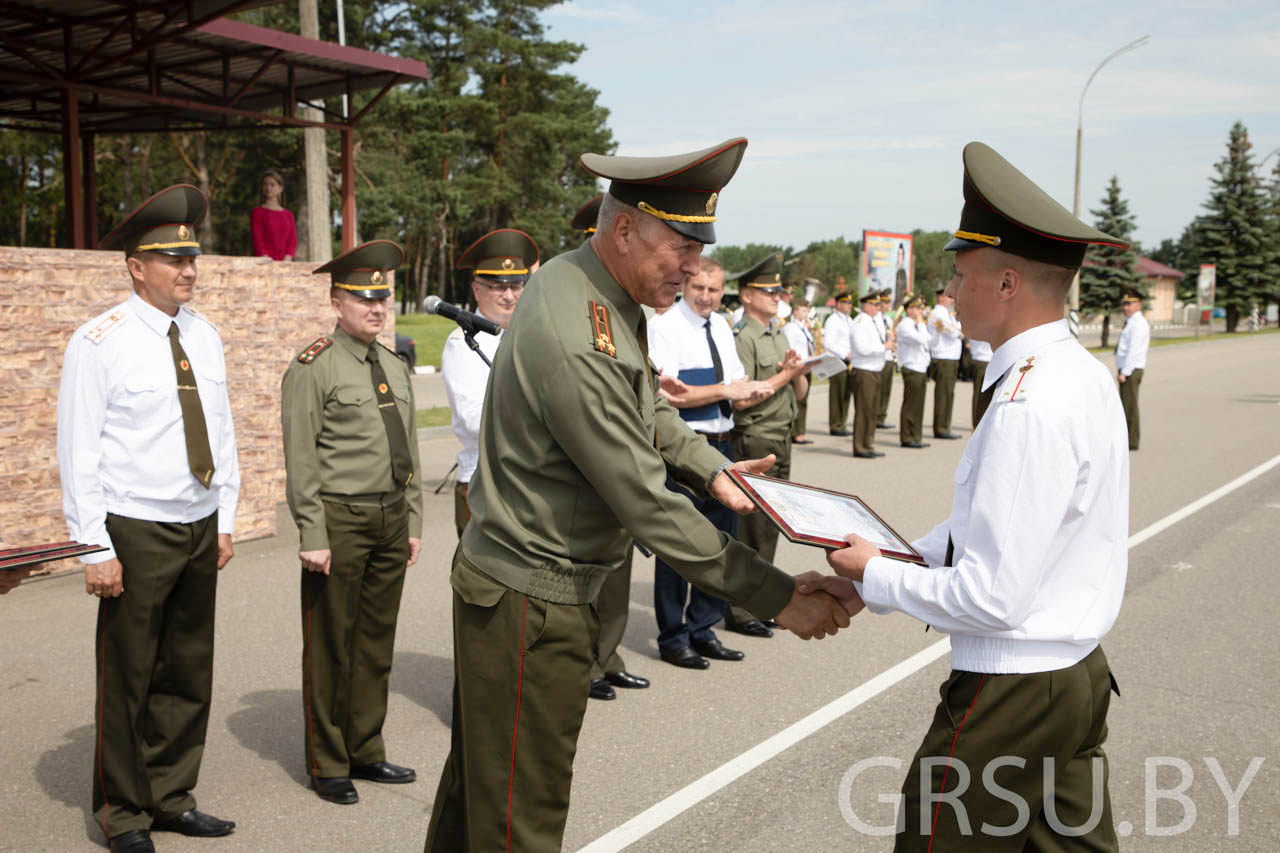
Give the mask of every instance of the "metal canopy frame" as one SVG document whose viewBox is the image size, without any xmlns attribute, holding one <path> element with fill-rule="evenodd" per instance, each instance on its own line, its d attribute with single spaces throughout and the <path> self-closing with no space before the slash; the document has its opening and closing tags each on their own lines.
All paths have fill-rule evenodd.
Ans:
<svg viewBox="0 0 1280 853">
<path fill-rule="evenodd" d="M 354 126 L 397 84 L 428 79 L 426 64 L 229 20 L 222 16 L 252 8 L 279 4 L 277 0 L 0 0 L 0 128 L 61 133 L 71 248 L 97 248 L 95 136 L 112 133 L 321 127 L 341 135 L 343 249 L 355 244 Z M 323 109 L 323 98 L 375 90 L 361 109 L 348 117 Z M 322 110 L 319 122 L 303 117 L 296 108 L 301 103 Z"/>
</svg>

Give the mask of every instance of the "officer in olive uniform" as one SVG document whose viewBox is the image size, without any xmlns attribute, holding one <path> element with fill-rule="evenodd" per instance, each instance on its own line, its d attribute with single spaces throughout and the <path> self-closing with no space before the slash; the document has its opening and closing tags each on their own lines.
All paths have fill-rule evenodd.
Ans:
<svg viewBox="0 0 1280 853">
<path fill-rule="evenodd" d="M 599 633 L 590 674 L 589 691 L 590 698 L 606 701 L 615 699 L 617 694 L 614 688 L 643 689 L 650 686 L 650 680 L 628 672 L 618 648 L 625 633 L 629 612 L 632 566 L 634 549 L 628 547 L 624 564 L 608 575 L 596 599 L 596 610 L 599 623 Z M 596 232 L 596 223 L 604 196 L 600 193 L 584 205 L 571 220 L 571 227 L 582 232 L 589 237 Z"/>
<path fill-rule="evenodd" d="M 894 426 L 887 422 L 887 418 L 895 373 L 896 359 L 894 348 L 886 346 L 885 355 L 885 364 L 879 380 L 878 392 L 879 406 L 876 427 L 880 429 L 890 429 Z M 892 313 L 893 288 L 883 288 L 879 294 L 879 312 L 875 318 L 886 342 L 894 341 L 894 329 Z"/>
<path fill-rule="evenodd" d="M 737 459 L 754 459 L 773 454 L 777 462 L 765 473 L 781 479 L 789 479 L 791 456 L 791 427 L 797 411 L 797 398 L 806 396 L 808 384 L 807 371 L 775 318 L 781 295 L 782 253 L 774 253 L 744 272 L 730 277 L 738 280 L 745 314 L 733 328 L 739 356 L 749 380 L 770 382 L 775 393 L 765 401 L 736 411 L 732 433 L 733 449 Z M 775 557 L 779 531 L 761 512 L 742 518 L 738 535 L 743 542 L 770 562 Z M 725 629 L 751 636 L 771 637 L 770 626 L 744 608 L 732 605 L 726 610 Z"/>
<path fill-rule="evenodd" d="M 392 289 L 387 275 L 402 262 L 402 249 L 390 241 L 372 241 L 348 251 L 314 271 L 331 275 L 330 299 L 337 321 L 333 332 L 316 340 L 288 365 L 282 384 L 282 420 L 289 506 L 300 533 L 304 746 L 307 771 L 318 796 L 333 803 L 352 804 L 359 798 L 350 778 L 389 783 L 413 782 L 415 771 L 387 762 L 382 735 L 396 624 L 406 567 L 414 563 L 419 553 L 422 509 L 413 394 L 408 370 L 395 353 L 375 340 L 386 319 Z"/>
<path fill-rule="evenodd" d="M 194 230 L 207 211 L 207 200 L 196 187 L 178 184 L 153 195 L 102 240 L 102 248 L 123 249 L 134 292 L 130 299 L 80 327 L 67 345 L 58 400 L 57 456 L 70 538 L 108 549 L 84 557 L 86 592 L 99 598 L 96 636 L 97 700 L 92 799 L 95 818 L 114 853 L 153 852 L 152 829 L 209 837 L 230 834 L 236 824 L 198 811 L 193 794 L 201 766 L 212 693 L 216 591 L 220 571 L 230 558 L 240 478 L 222 342 L 213 324 L 186 306 L 195 293 L 200 246 Z"/>
<path fill-rule="evenodd" d="M 451 750 L 435 797 L 425 847 L 429 851 L 510 849 L 530 853 L 560 850 L 568 807 L 573 760 L 585 707 L 598 623 L 592 604 L 609 573 L 621 567 L 633 537 L 702 588 L 807 636 L 821 636 L 848 622 L 845 609 L 828 597 L 814 601 L 796 592 L 794 580 L 712 525 L 688 500 L 665 489 L 668 474 L 742 512 L 749 506 L 724 470 L 731 464 L 684 424 L 673 407 L 657 394 L 657 379 L 648 365 L 645 306 L 670 306 L 684 277 L 698 272 L 703 244 L 713 242 L 718 194 L 737 168 L 747 140 L 736 139 L 693 154 L 654 158 L 582 155 L 584 168 L 612 181 L 601 207 L 597 232 L 586 245 L 553 258 L 532 277 L 495 359 L 481 423 L 481 454 L 468 497 L 472 514 L 455 557 L 452 571 L 455 672 Z M 734 463 L 758 471 L 773 459 Z"/>
</svg>

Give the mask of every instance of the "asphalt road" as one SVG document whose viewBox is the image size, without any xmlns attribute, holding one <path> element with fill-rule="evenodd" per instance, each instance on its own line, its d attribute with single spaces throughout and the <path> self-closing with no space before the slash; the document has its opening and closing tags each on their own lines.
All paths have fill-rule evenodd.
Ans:
<svg viewBox="0 0 1280 853">
<path fill-rule="evenodd" d="M 630 670 L 653 680 L 653 688 L 590 704 L 580 742 L 565 849 L 619 850 L 618 827 L 635 830 L 629 850 L 884 850 L 891 841 L 855 830 L 846 817 L 874 826 L 891 823 L 893 806 L 879 799 L 896 793 L 903 771 L 871 765 L 842 789 L 841 780 L 864 759 L 908 761 L 929 720 L 947 664 L 937 636 L 906 617 L 862 615 L 839 637 L 809 644 L 784 634 L 765 641 L 721 634 L 748 659 L 696 673 L 659 662 L 654 641 L 651 561 L 637 560 L 624 654 Z M 1132 547 L 1125 608 L 1104 645 L 1124 695 L 1112 702 L 1109 748 L 1115 818 L 1131 830 L 1121 847 L 1135 851 L 1273 850 L 1280 841 L 1280 674 L 1277 659 L 1274 531 L 1280 521 L 1279 465 Z M 219 588 L 214 705 L 201 781 L 195 792 L 201 808 L 240 823 L 234 835 L 213 842 L 156 834 L 161 851 L 418 851 L 447 746 L 451 675 L 447 573 L 454 542 L 451 493 L 427 494 L 426 549 L 406 582 L 386 729 L 390 759 L 417 767 L 420 782 L 406 786 L 359 784 L 361 803 L 347 808 L 321 802 L 303 784 L 296 539 L 282 509 L 278 537 L 239 545 Z M 5 805 L 0 851 L 100 851 L 101 838 L 88 815 L 92 741 L 94 603 L 73 576 L 31 582 L 0 600 L 0 797 Z M 1132 458 L 1131 533 L 1136 534 L 1280 455 L 1280 335 L 1154 349 L 1142 390 L 1143 446 Z M 811 446 L 797 449 L 793 478 L 860 493 L 906 536 L 920 535 L 949 510 L 951 474 L 964 442 L 937 442 L 923 451 L 898 448 L 895 430 L 878 434 L 883 460 L 851 459 L 849 440 L 826 436 L 824 396 L 810 405 Z M 430 432 L 422 443 L 425 478 L 432 487 L 452 464 L 453 438 Z M 820 552 L 783 542 L 779 562 L 794 572 L 824 567 Z M 1239 799 L 1235 835 L 1220 783 L 1237 791 L 1252 761 L 1257 772 Z M 795 737 L 797 724 L 839 701 L 841 706 Z M 960 387 L 956 423 L 967 428 L 968 386 Z M 934 657 L 924 667 L 898 666 L 922 651 Z"/>
</svg>

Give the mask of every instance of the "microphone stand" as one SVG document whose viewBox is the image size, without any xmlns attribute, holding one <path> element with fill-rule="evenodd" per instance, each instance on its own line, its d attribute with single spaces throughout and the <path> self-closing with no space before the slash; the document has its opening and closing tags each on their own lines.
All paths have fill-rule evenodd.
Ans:
<svg viewBox="0 0 1280 853">
<path fill-rule="evenodd" d="M 492 366 L 491 362 L 481 350 L 474 336 L 478 332 L 469 319 L 460 316 L 456 321 L 464 333 L 464 340 L 471 350 L 475 352 L 488 367 Z"/>
</svg>

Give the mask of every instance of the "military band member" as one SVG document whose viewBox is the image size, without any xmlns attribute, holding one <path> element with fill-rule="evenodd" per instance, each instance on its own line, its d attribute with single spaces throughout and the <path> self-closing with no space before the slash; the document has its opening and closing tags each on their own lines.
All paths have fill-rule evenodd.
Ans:
<svg viewBox="0 0 1280 853">
<path fill-rule="evenodd" d="M 451 414 L 451 426 L 462 446 L 457 458 L 457 475 L 454 492 L 455 524 L 459 538 L 470 516 L 466 500 L 467 488 L 478 461 L 480 417 L 489 376 L 489 366 L 484 359 L 492 360 L 503 334 L 480 333 L 474 336 L 477 352 L 466 341 L 463 329 L 458 327 L 446 339 L 441 358 L 441 373 Z M 495 323 L 505 331 L 533 266 L 539 259 L 538 247 L 527 234 L 516 229 L 499 229 L 485 234 L 465 250 L 454 265 L 459 269 L 472 271 L 471 291 L 479 315 Z"/>
<path fill-rule="evenodd" d="M 886 343 L 874 319 L 879 312 L 879 292 L 867 292 L 860 301 L 861 312 L 853 319 L 851 338 L 851 354 L 850 358 L 854 409 L 853 455 L 858 458 L 873 458 L 885 455 L 873 448 L 879 402 L 879 380 L 885 364 Z"/>
<path fill-rule="evenodd" d="M 843 607 L 828 599 L 811 604 L 795 590 L 794 580 L 709 523 L 688 501 L 664 488 L 668 472 L 685 485 L 705 491 L 737 511 L 749 507 L 724 470 L 731 464 L 691 430 L 659 395 L 647 356 L 647 322 L 641 306 L 669 306 L 687 277 L 699 272 L 702 247 L 711 242 L 719 192 L 736 170 L 747 141 L 738 139 L 692 154 L 654 158 L 582 155 L 584 168 L 611 181 L 594 234 L 586 245 L 553 258 L 532 277 L 494 361 L 491 383 L 504 391 L 487 395 L 481 422 L 481 454 L 468 497 L 473 517 L 464 532 L 453 566 L 455 682 L 451 750 L 441 776 L 425 845 L 427 851 L 512 849 L 533 853 L 560 850 L 569 802 L 573 760 L 585 707 L 596 620 L 591 604 L 606 576 L 622 564 L 633 537 L 702 589 L 757 612 L 809 637 L 830 633 L 848 619 Z M 748 469 L 769 467 L 773 458 L 734 463 Z"/>
<path fill-rule="evenodd" d="M 1123 414 L 1107 370 L 1073 338 L 1063 317 L 1064 300 L 1089 243 L 1126 244 L 1079 221 L 989 147 L 971 142 L 965 149 L 964 203 L 960 228 L 945 249 L 956 252 L 954 277 L 948 286 L 966 330 L 996 348 L 984 382 L 1000 388 L 968 445 L 956 472 L 951 517 L 913 544 L 929 563 L 928 569 L 884 557 L 866 541 L 850 535 L 850 547 L 830 554 L 829 563 L 858 584 L 861 595 L 872 612 L 902 611 L 950 634 L 952 675 L 942 684 L 940 702 L 903 784 L 895 851 L 1117 850 L 1102 745 L 1113 679 L 1100 644 L 1120 610 L 1127 568 L 1129 466 Z M 981 784 L 976 777 L 998 765 L 998 786 Z M 962 791 L 955 782 L 962 764 L 975 780 Z M 928 800 L 946 790 L 949 803 Z"/>
<path fill-rule="evenodd" d="M 733 328 L 738 354 L 749 379 L 769 384 L 774 393 L 765 399 L 744 401 L 738 405 L 733 428 L 734 458 L 751 459 L 773 455 L 777 461 L 765 474 L 782 479 L 789 479 L 791 459 L 791 425 L 795 417 L 797 399 L 806 395 L 808 388 L 808 370 L 775 320 L 781 297 L 782 253 L 774 253 L 737 276 L 745 315 Z M 772 563 L 775 557 L 779 531 L 761 512 L 742 518 L 738 535 L 743 542 Z M 772 635 L 772 621 L 754 614 L 746 607 L 730 605 L 725 617 L 725 628 L 748 636 L 767 637 Z"/>
<path fill-rule="evenodd" d="M 1129 450 L 1134 451 L 1139 450 L 1140 428 L 1138 402 L 1139 388 L 1144 374 L 1150 343 L 1150 327 L 1142 312 L 1142 297 L 1137 291 L 1129 290 L 1122 296 L 1122 310 L 1127 320 L 1115 347 L 1116 375 L 1127 427 Z"/>
<path fill-rule="evenodd" d="M 992 348 L 988 342 L 966 339 L 965 344 L 969 351 L 972 374 L 973 391 L 971 406 L 971 429 L 976 431 L 979 422 L 990 404 L 992 393 L 989 388 L 984 393 L 985 374 L 993 354 Z"/>
<path fill-rule="evenodd" d="M 881 429 L 891 429 L 894 425 L 887 423 L 887 418 L 896 364 L 896 346 L 892 313 L 892 287 L 880 290 L 879 299 L 879 309 L 875 319 L 886 344 L 884 355 L 885 364 L 879 382 L 877 419 L 876 428 Z"/>
<path fill-rule="evenodd" d="M 226 836 L 236 824 L 198 811 L 192 793 L 200 770 L 210 709 L 217 575 L 233 555 L 232 541 L 240 478 L 222 342 L 215 326 L 187 306 L 195 291 L 200 247 L 194 231 L 205 215 L 208 201 L 196 187 L 177 184 L 149 198 L 102 240 L 102 248 L 123 250 L 135 293 L 130 299 L 79 327 L 66 348 L 59 395 L 57 449 L 65 512 L 71 539 L 108 548 L 84 557 L 86 592 L 99 598 L 96 638 L 97 697 L 92 810 L 113 851 L 136 853 L 154 850 L 151 829 L 196 836 Z"/>
<path fill-rule="evenodd" d="M 845 361 L 846 365 L 851 365 L 851 346 L 853 326 L 852 308 L 853 304 L 853 293 L 844 290 L 835 296 L 835 309 L 827 318 L 823 326 L 824 351 L 831 352 Z M 847 428 L 850 400 L 853 390 L 851 372 L 847 370 L 829 377 L 829 420 L 830 434 L 834 436 L 848 436 L 852 434 Z"/>
<path fill-rule="evenodd" d="M 900 413 L 900 442 L 902 447 L 917 449 L 929 446 L 922 442 L 923 418 L 928 386 L 927 373 L 930 361 L 929 348 L 930 336 L 925 318 L 926 302 L 922 296 L 912 296 L 905 305 L 905 315 L 896 327 L 897 355 L 903 378 L 904 393 Z"/>
<path fill-rule="evenodd" d="M 934 380 L 933 434 L 936 439 L 960 439 L 951 430 L 954 394 L 962 349 L 962 331 L 953 309 L 954 301 L 945 287 L 938 290 L 936 303 L 929 315 L 931 368 Z"/>
<path fill-rule="evenodd" d="M 421 545 L 422 501 L 413 394 L 409 371 L 395 353 L 375 340 L 387 318 L 392 292 L 389 275 L 403 260 L 402 250 L 393 242 L 378 240 L 355 247 L 314 271 L 330 275 L 329 299 L 337 321 L 333 333 L 320 337 L 289 363 L 282 382 L 282 418 L 288 503 L 300 534 L 304 746 L 306 769 L 317 796 L 332 803 L 353 804 L 359 799 L 351 778 L 387 783 L 413 783 L 415 771 L 388 762 L 382 734 L 398 613 L 406 568 L 417 560 Z"/>
<path fill-rule="evenodd" d="M 813 331 L 809 325 L 810 303 L 802 297 L 796 297 L 792 304 L 793 313 L 791 319 L 782 328 L 791 348 L 797 352 L 804 360 L 816 354 L 816 343 Z M 792 426 L 792 445 L 803 445 L 813 443 L 807 437 L 807 406 L 810 387 L 804 396 L 797 399 L 797 413 Z"/>
</svg>

